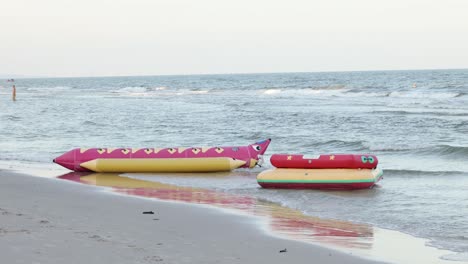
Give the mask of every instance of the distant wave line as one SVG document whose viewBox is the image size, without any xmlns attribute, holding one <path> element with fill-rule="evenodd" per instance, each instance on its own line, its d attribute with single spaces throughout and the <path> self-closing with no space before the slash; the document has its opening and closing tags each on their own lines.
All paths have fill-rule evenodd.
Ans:
<svg viewBox="0 0 468 264">
<path fill-rule="evenodd" d="M 387 176 L 440 176 L 460 176 L 458 175 L 468 176 L 468 172 L 466 171 L 430 171 L 418 170 L 396 169 L 385 169 L 384 167 L 384 177 Z"/>
<path fill-rule="evenodd" d="M 468 118 L 468 109 L 467 107 L 466 112 L 458 112 L 438 111 L 418 111 L 398 110 L 377 110 L 371 112 L 373 113 L 378 114 L 382 114 L 403 115 L 423 115 L 444 116 L 467 116 Z"/>
</svg>

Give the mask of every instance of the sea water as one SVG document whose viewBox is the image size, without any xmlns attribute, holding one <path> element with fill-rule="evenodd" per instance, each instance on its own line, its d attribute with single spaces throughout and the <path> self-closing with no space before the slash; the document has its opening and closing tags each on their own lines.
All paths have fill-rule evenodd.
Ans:
<svg viewBox="0 0 468 264">
<path fill-rule="evenodd" d="M 306 214 L 331 219 L 340 219 L 399 231 L 430 240 L 431 246 L 462 253 L 450 258 L 467 260 L 468 246 L 468 70 L 436 70 L 430 71 L 404 71 L 252 74 L 81 78 L 16 79 L 17 101 L 11 101 L 11 83 L 0 80 L 0 160 L 27 164 L 33 162 L 51 164 L 52 159 L 73 148 L 80 147 L 172 147 L 245 145 L 271 137 L 272 142 L 266 153 L 264 167 L 251 170 L 243 169 L 232 172 L 236 177 L 204 178 L 153 176 L 152 180 L 178 185 L 198 187 L 236 194 L 247 195 L 302 211 Z M 378 156 L 380 168 L 384 169 L 384 178 L 375 189 L 354 191 L 264 190 L 257 185 L 255 177 L 260 171 L 272 167 L 268 161 L 271 153 L 300 153 L 314 155 L 329 153 L 371 153 Z"/>
</svg>

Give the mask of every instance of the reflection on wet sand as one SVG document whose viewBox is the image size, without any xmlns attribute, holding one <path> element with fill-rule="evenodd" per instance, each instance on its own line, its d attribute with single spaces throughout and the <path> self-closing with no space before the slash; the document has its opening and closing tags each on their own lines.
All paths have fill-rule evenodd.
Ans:
<svg viewBox="0 0 468 264">
<path fill-rule="evenodd" d="M 299 211 L 284 207 L 248 196 L 237 195 L 198 188 L 183 187 L 155 182 L 129 178 L 112 173 L 82 173 L 72 172 L 58 177 L 59 178 L 97 186 L 110 187 L 113 192 L 157 199 L 211 205 L 225 209 L 234 209 L 252 215 L 264 218 L 267 224 L 267 228 L 276 235 L 296 240 L 317 243 L 325 243 L 335 247 L 361 249 L 368 249 L 372 247 L 373 239 L 373 230 L 372 226 L 328 219 L 322 219 L 305 215 Z"/>
</svg>

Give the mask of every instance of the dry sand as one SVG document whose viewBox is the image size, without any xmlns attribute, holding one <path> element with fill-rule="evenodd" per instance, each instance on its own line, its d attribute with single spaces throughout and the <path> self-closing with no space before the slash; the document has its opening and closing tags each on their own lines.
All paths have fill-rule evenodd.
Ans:
<svg viewBox="0 0 468 264">
<path fill-rule="evenodd" d="M 98 191 L 96 187 L 76 184 L 66 181 L 22 175 L 0 170 L 0 247 L 1 263 L 90 263 L 275 263 L 378 263 L 314 245 L 274 237 L 260 230 L 252 219 L 246 216 L 228 214 L 219 210 L 193 205 L 123 196 Z M 143 214 L 144 211 L 152 211 L 156 214 Z M 278 252 L 286 248 L 288 252 L 282 253 Z"/>
</svg>

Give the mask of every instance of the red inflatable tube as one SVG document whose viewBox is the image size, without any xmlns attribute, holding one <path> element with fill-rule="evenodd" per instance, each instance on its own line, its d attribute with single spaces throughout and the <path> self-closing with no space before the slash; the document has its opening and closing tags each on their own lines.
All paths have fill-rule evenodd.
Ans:
<svg viewBox="0 0 468 264">
<path fill-rule="evenodd" d="M 365 154 L 330 154 L 320 155 L 313 157 L 297 154 L 273 154 L 270 159 L 271 164 L 278 168 L 289 168 L 312 169 L 322 169 L 345 168 L 357 169 L 361 168 L 370 169 L 377 168 L 378 160 L 375 155 Z"/>
</svg>

